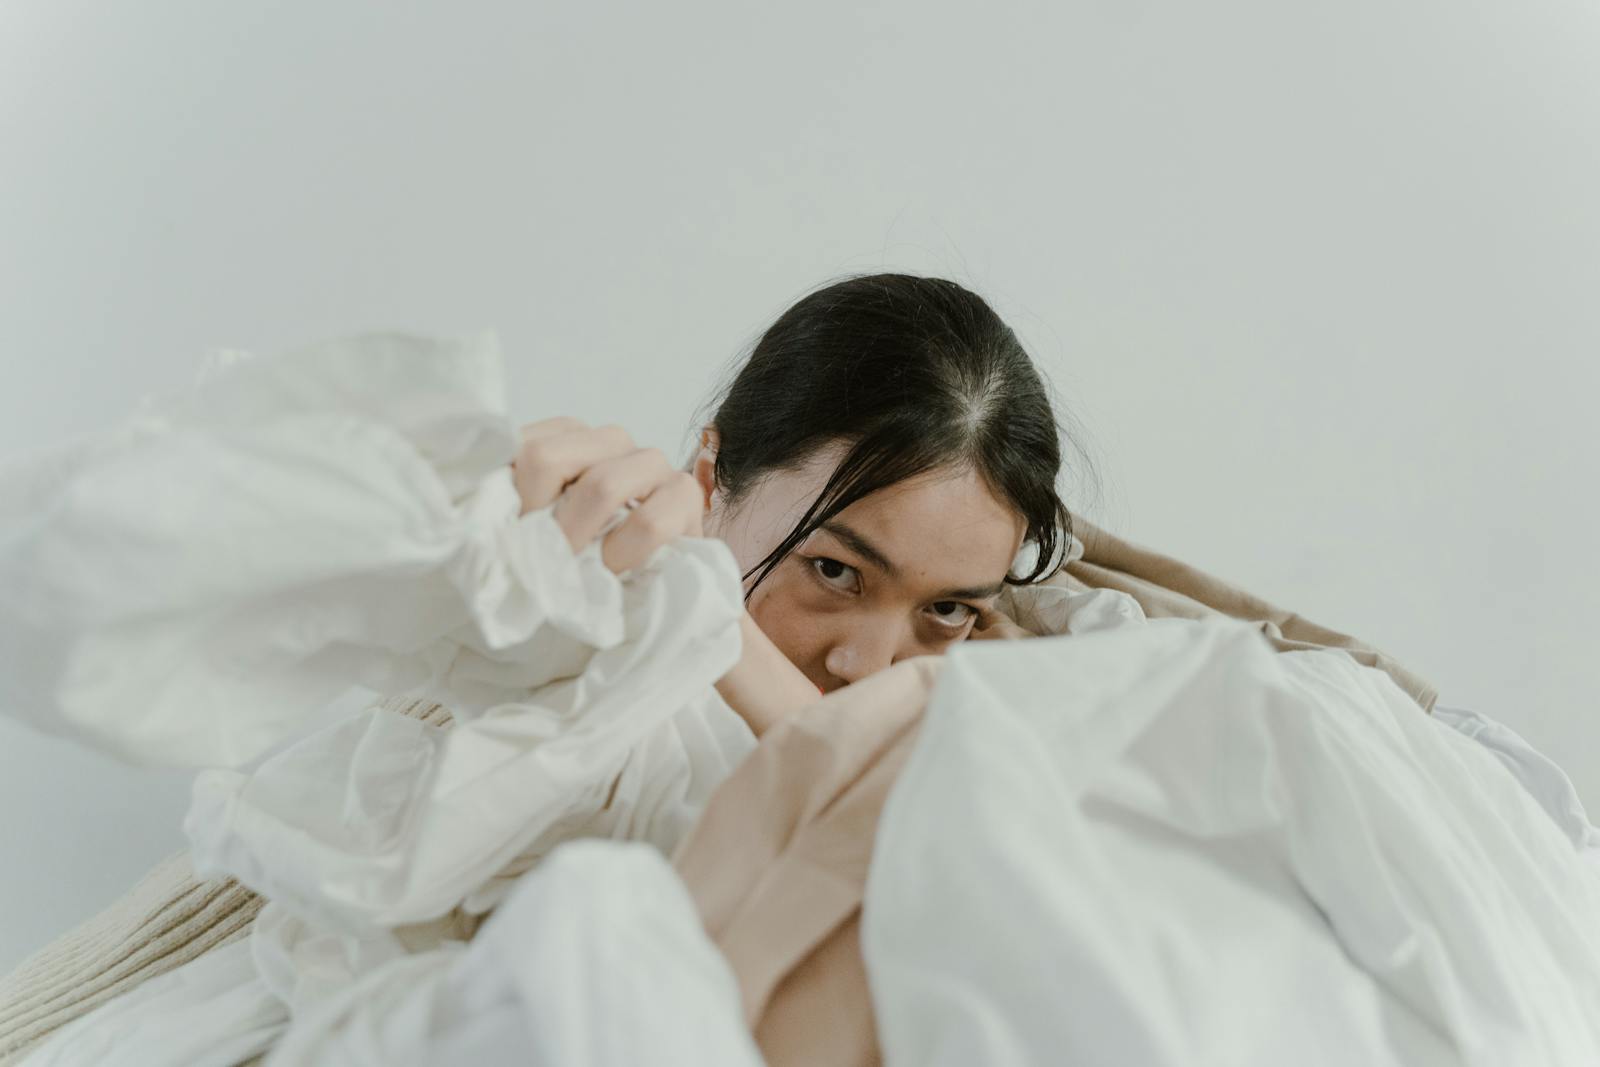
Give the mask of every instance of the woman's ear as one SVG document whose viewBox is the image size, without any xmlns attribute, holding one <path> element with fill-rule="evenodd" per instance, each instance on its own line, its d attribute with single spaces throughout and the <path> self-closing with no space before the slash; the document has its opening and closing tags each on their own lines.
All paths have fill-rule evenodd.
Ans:
<svg viewBox="0 0 1600 1067">
<path fill-rule="evenodd" d="M 700 447 L 691 464 L 691 472 L 701 487 L 705 509 L 710 510 L 715 490 L 715 466 L 717 451 L 720 439 L 716 427 L 708 426 L 703 428 L 700 437 Z"/>
</svg>

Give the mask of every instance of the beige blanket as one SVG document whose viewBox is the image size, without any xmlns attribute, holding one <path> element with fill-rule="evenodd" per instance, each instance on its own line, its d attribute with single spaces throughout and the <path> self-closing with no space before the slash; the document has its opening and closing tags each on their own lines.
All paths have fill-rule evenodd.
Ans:
<svg viewBox="0 0 1600 1067">
<path fill-rule="evenodd" d="M 842 690 L 796 721 L 774 729 L 717 794 L 677 862 L 715 940 L 734 966 L 757 1039 L 772 1063 L 876 1063 L 870 1008 L 856 937 L 860 898 L 878 810 L 907 751 L 934 668 L 901 666 Z M 230 879 L 199 883 L 184 852 L 170 858 L 111 908 L 42 949 L 0 982 L 0 1066 L 13 1061 L 46 1034 L 116 995 L 246 933 L 261 900 Z M 1074 519 L 1086 553 L 1050 581 L 1074 588 L 1109 587 L 1133 595 L 1149 617 L 1227 615 L 1255 623 L 1278 650 L 1337 648 L 1386 673 L 1430 712 L 1438 690 L 1375 648 L 1268 603 L 1213 576 Z M 383 704 L 403 713 L 442 723 L 449 713 L 436 704 L 393 697 Z M 873 716 L 849 715 L 848 708 L 876 694 Z"/>
<path fill-rule="evenodd" d="M 1429 714 L 1438 698 L 1437 687 L 1372 646 L 1269 603 L 1236 586 L 1170 557 L 1129 542 L 1074 516 L 1074 533 L 1085 545 L 1085 555 L 1049 581 L 1075 588 L 1109 588 L 1126 592 L 1138 600 L 1147 617 L 1174 617 L 1195 618 L 1219 614 L 1255 623 L 1278 651 L 1330 648 L 1342 649 L 1362 664 L 1384 671 Z"/>
</svg>

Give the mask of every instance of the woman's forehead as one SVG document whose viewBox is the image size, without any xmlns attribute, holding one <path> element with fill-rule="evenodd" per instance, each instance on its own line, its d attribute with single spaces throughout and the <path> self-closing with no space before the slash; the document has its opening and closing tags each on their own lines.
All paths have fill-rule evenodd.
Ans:
<svg viewBox="0 0 1600 1067">
<path fill-rule="evenodd" d="M 927 472 L 865 496 L 845 507 L 803 543 L 806 552 L 832 550 L 861 566 L 880 588 L 891 584 L 915 598 L 994 585 L 1008 574 L 1026 530 L 1023 518 L 997 497 L 972 469 L 948 467 Z M 838 454 L 814 456 L 798 467 L 768 472 L 746 499 L 735 522 L 759 547 L 755 559 L 771 550 L 792 530 L 821 492 L 838 463 Z"/>
<path fill-rule="evenodd" d="M 1011 567 L 1026 530 L 1022 517 L 995 496 L 985 482 L 972 469 L 931 471 L 862 498 L 839 512 L 821 535 L 844 544 L 895 579 L 918 586 L 933 585 L 948 588 L 985 585 L 1001 579 Z"/>
</svg>

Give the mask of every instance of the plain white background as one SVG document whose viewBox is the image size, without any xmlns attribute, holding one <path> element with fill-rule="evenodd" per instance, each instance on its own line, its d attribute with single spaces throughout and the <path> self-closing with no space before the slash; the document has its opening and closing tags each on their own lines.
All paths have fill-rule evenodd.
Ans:
<svg viewBox="0 0 1600 1067">
<path fill-rule="evenodd" d="M 807 289 L 844 272 L 889 268 L 949 276 L 987 295 L 1044 366 L 1100 475 L 1101 493 L 1072 471 L 1064 486 L 1091 519 L 1384 649 L 1441 686 L 1442 701 L 1500 717 L 1561 761 L 1600 810 L 1596 574 L 1600 299 L 1600 10 L 1575 0 L 985 4 L 412 4 L 9 1 L 0 12 L 0 442 L 7 451 L 121 418 L 139 393 L 179 387 L 210 346 L 271 350 L 366 328 L 499 331 L 509 356 L 514 409 L 525 421 L 559 412 L 627 425 L 639 441 L 685 456 L 694 413 L 735 355 Z M 0 720 L 0 970 L 93 912 L 182 842 L 187 778 L 123 768 Z"/>
</svg>

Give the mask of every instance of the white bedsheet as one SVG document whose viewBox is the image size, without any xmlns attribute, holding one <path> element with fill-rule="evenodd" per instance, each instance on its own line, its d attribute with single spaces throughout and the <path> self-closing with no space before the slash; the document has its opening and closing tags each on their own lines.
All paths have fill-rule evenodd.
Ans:
<svg viewBox="0 0 1600 1067">
<path fill-rule="evenodd" d="M 236 356 L 207 365 L 187 394 L 148 399 L 140 416 L 67 446 L 9 460 L 0 475 L 0 708 L 124 759 L 200 768 L 186 825 L 198 875 L 232 875 L 268 898 L 248 948 L 202 959 L 101 1008 L 39 1053 L 46 1063 L 100 1063 L 112 1033 L 144 1063 L 191 1064 L 206 1055 L 227 1056 L 275 1017 L 292 1037 L 317 1006 L 356 987 L 378 991 L 396 967 L 417 976 L 458 950 L 448 913 L 488 911 L 558 844 L 577 837 L 625 839 L 668 852 L 755 738 L 712 685 L 739 657 L 740 573 L 726 544 L 712 538 L 678 538 L 620 577 L 603 566 L 597 542 L 574 554 L 548 507 L 522 515 L 509 468 L 517 431 L 505 412 L 499 353 L 489 335 L 454 341 L 367 334 L 272 357 Z M 309 731 L 328 702 L 356 686 L 441 700 L 457 719 L 448 731 L 377 707 Z M 640 884 L 673 877 L 664 866 Z"/>
<path fill-rule="evenodd" d="M 533 1067 L 754 1067 L 762 1061 L 742 1017 L 734 975 L 705 934 L 687 892 L 659 852 L 642 844 L 583 841 L 565 844 L 516 886 L 470 944 L 451 942 L 421 953 L 396 952 L 350 979 L 329 984 L 290 1013 L 262 977 L 259 942 L 237 941 L 147 983 L 60 1030 L 26 1060 L 28 1067 L 154 1067 L 228 1067 L 270 1048 L 265 1067 L 400 1067 L 413 1064 Z"/>
<path fill-rule="evenodd" d="M 296 1018 L 296 1025 L 266 1059 L 266 1067 L 443 1065 L 585 1067 L 703 1067 L 708 1064 L 753 1067 L 762 1061 L 742 1017 L 737 986 L 727 964 L 705 933 L 685 888 L 660 853 L 641 844 L 582 841 L 565 844 L 520 882 L 468 946 L 410 956 L 380 969 Z"/>
<path fill-rule="evenodd" d="M 505 410 L 502 360 L 492 334 L 452 340 L 378 334 L 336 340 L 273 356 L 235 356 L 203 364 L 191 389 L 171 396 L 148 396 L 135 417 L 69 443 L 6 459 L 0 466 L 0 708 L 46 730 L 63 733 L 127 761 L 195 768 L 244 765 L 310 724 L 326 705 L 357 684 L 381 693 L 415 691 L 468 716 L 580 671 L 592 652 L 622 640 L 624 582 L 604 566 L 596 543 L 574 556 L 548 507 L 522 516 L 508 465 L 516 449 L 516 424 Z M 642 567 L 693 575 L 705 599 L 738 605 L 728 548 L 714 539 L 681 539 Z M 738 647 L 736 634 L 720 643 L 731 664 Z"/>
<path fill-rule="evenodd" d="M 862 941 L 888 1064 L 1379 1064 L 1566 1065 L 1600 1063 L 1600 876 L 1581 809 L 1560 825 L 1488 747 L 1422 711 L 1385 675 L 1336 652 L 1275 653 L 1252 627 L 1230 621 L 1158 620 L 1070 638 L 960 647 L 944 665 L 916 746 L 885 809 L 865 897 Z"/>
</svg>

